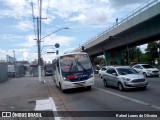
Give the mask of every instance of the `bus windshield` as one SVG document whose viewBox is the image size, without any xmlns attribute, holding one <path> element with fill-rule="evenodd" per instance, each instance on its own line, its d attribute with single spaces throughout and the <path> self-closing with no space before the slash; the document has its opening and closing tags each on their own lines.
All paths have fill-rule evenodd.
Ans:
<svg viewBox="0 0 160 120">
<path fill-rule="evenodd" d="M 72 55 L 61 56 L 60 59 L 60 63 L 62 72 L 75 72 L 84 71 L 88 70 L 92 68 L 89 58 L 87 54 L 74 54 Z"/>
</svg>

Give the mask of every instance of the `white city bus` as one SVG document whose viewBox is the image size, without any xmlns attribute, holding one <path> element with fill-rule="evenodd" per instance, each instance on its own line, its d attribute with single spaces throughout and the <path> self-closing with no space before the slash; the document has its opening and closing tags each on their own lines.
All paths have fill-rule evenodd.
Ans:
<svg viewBox="0 0 160 120">
<path fill-rule="evenodd" d="M 90 61 L 90 59 L 87 53 L 81 52 L 75 52 L 71 53 L 67 53 L 59 56 L 55 59 L 54 59 L 52 63 L 53 63 L 53 78 L 56 84 L 62 91 L 63 92 L 67 89 L 82 87 L 86 87 L 89 89 L 91 89 L 91 87 L 94 83 L 94 73 L 92 65 Z"/>
</svg>

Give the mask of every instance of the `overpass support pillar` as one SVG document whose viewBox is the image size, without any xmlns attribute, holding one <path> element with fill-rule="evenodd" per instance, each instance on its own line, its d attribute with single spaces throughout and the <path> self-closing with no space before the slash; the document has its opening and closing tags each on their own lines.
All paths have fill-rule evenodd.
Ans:
<svg viewBox="0 0 160 120">
<path fill-rule="evenodd" d="M 94 59 L 94 57 L 90 56 L 91 63 L 93 63 Z"/>
<path fill-rule="evenodd" d="M 104 51 L 105 60 L 107 65 L 121 65 L 121 53 L 123 53 L 119 50 L 120 51 L 116 50 L 118 51 Z"/>
<path fill-rule="evenodd" d="M 93 64 L 94 62 L 94 58 L 96 57 L 90 56 L 91 63 Z"/>
</svg>

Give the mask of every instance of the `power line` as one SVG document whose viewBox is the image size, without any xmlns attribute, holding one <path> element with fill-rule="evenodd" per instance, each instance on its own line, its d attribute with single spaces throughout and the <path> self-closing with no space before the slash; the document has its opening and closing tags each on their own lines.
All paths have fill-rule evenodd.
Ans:
<svg viewBox="0 0 160 120">
<path fill-rule="evenodd" d="M 49 7 L 50 3 L 50 0 L 48 0 L 48 2 L 46 10 L 46 17 L 49 18 L 49 13 L 50 5 Z M 44 27 L 45 28 L 45 32 L 48 30 L 46 29 L 47 27 L 46 23 Z"/>
<path fill-rule="evenodd" d="M 34 18 L 35 20 L 34 15 L 33 2 L 32 0 L 31 1 L 32 13 L 33 24 L 35 37 L 36 37 L 36 30 L 35 25 L 35 21 Z"/>
<path fill-rule="evenodd" d="M 40 14 L 39 12 L 40 24 L 39 23 L 40 30 L 39 28 L 40 32 L 39 30 L 40 34 L 39 32 L 40 38 L 41 40 L 41 24 L 42 12 L 42 0 L 40 0 L 40 10 L 39 8 Z"/>
<path fill-rule="evenodd" d="M 50 4 L 50 0 L 48 0 L 48 3 L 47 8 L 49 9 L 45 10 L 48 12 L 46 12 L 48 16 L 50 7 L 49 4 Z"/>
</svg>

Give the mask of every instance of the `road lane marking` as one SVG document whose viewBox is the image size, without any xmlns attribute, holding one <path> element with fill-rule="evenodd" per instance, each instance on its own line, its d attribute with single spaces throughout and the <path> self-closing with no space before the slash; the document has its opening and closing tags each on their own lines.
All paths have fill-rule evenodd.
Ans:
<svg viewBox="0 0 160 120">
<path fill-rule="evenodd" d="M 142 101 L 137 99 L 126 96 L 113 92 L 106 90 L 94 87 L 95 89 L 108 93 L 119 97 L 124 99 L 129 100 L 136 103 L 147 106 L 149 106 L 155 109 L 160 110 L 160 107 L 157 106 L 149 103 L 147 102 Z"/>
<path fill-rule="evenodd" d="M 46 110 L 51 111 L 57 111 L 56 106 L 52 98 L 52 97 L 47 98 L 49 99 L 40 100 L 36 100 L 35 112 L 36 111 L 48 111 Z M 60 117 L 55 117 L 54 116 L 55 120 L 60 120 Z"/>
</svg>

